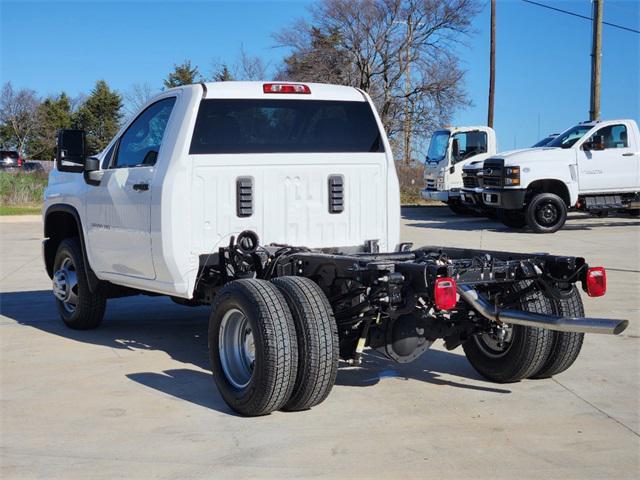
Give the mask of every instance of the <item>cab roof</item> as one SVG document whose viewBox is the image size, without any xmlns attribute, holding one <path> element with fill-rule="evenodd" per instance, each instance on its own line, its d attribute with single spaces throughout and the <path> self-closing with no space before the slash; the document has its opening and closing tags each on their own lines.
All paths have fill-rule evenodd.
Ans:
<svg viewBox="0 0 640 480">
<path fill-rule="evenodd" d="M 205 91 L 204 98 L 209 99 L 221 98 L 260 99 L 282 99 L 356 101 L 366 102 L 364 94 L 359 90 L 353 87 L 318 83 L 275 81 L 227 81 L 223 82 L 209 82 L 200 84 L 200 88 L 204 87 Z M 305 85 L 309 88 L 310 93 L 298 94 L 300 93 L 264 93 L 264 84 Z"/>
</svg>

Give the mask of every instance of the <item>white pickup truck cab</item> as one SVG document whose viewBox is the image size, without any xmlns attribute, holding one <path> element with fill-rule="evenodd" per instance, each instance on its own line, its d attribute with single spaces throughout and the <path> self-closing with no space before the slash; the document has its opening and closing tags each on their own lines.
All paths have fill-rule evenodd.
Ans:
<svg viewBox="0 0 640 480">
<path fill-rule="evenodd" d="M 567 369 L 577 359 L 585 332 L 616 334 L 626 329 L 627 321 L 584 318 L 577 281 L 590 296 L 605 295 L 606 277 L 603 267 L 589 267 L 583 258 L 431 247 L 415 249 L 399 242 L 400 206 L 398 181 L 387 137 L 369 96 L 354 87 L 291 83 L 225 82 L 185 86 L 160 93 L 124 126 L 103 152 L 92 158 L 85 153 L 85 131 L 63 129 L 58 136 L 57 164 L 45 193 L 43 254 L 60 317 L 69 328 L 88 329 L 100 326 L 109 298 L 130 295 L 166 295 L 182 305 L 211 305 L 208 334 L 209 356 L 214 380 L 229 407 L 244 415 L 263 415 L 279 409 L 306 410 L 324 401 L 335 382 L 339 358 L 357 365 L 366 346 L 394 361 L 404 363 L 415 360 L 441 337 L 449 349 L 462 345 L 471 364 L 486 377 L 500 383 L 553 376 Z"/>
<path fill-rule="evenodd" d="M 583 122 L 563 132 L 544 147 L 521 150 L 495 156 L 484 161 L 481 178 L 483 202 L 487 205 L 499 208 L 499 216 L 506 225 L 517 228 L 527 225 L 534 231 L 540 233 L 552 233 L 563 227 L 567 217 L 567 210 L 572 208 L 593 213 L 627 209 L 635 212 L 639 208 L 640 176 L 640 136 L 636 122 L 632 120 L 610 120 L 595 122 Z"/>
<path fill-rule="evenodd" d="M 366 241 L 376 242 L 380 251 L 393 251 L 399 243 L 399 187 L 392 156 L 384 130 L 368 96 L 355 88 L 314 84 L 305 85 L 310 93 L 265 92 L 262 82 L 223 82 L 191 85 L 165 91 L 155 98 L 125 125 L 103 152 L 97 154 L 98 169 L 83 175 L 53 170 L 45 196 L 46 236 L 52 239 L 46 247 L 46 263 L 51 270 L 59 237 L 51 231 L 53 211 L 77 217 L 82 229 L 88 263 L 99 280 L 187 299 L 192 299 L 201 261 L 243 230 L 255 231 L 263 241 L 319 248 L 364 249 Z"/>
<path fill-rule="evenodd" d="M 497 153 L 497 143 L 495 131 L 491 127 L 481 126 L 470 126 L 468 127 L 448 127 L 434 132 L 431 138 L 425 164 L 424 179 L 425 187 L 421 192 L 422 199 L 441 201 L 448 204 L 454 213 L 465 213 L 466 211 L 460 200 L 460 191 L 463 186 L 462 171 L 465 165 L 473 161 L 481 161 Z"/>
</svg>

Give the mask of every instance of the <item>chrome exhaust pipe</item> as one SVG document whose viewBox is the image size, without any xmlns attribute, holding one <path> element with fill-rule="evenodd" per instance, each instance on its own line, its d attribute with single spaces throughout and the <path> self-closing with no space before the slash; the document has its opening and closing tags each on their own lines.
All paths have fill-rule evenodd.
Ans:
<svg viewBox="0 0 640 480">
<path fill-rule="evenodd" d="M 609 334 L 618 335 L 628 327 L 628 320 L 603 319 L 599 318 L 576 318 L 542 314 L 511 309 L 499 310 L 471 287 L 466 285 L 458 285 L 457 290 L 460 296 L 475 310 L 484 317 L 494 322 L 506 323 L 566 332 Z"/>
</svg>

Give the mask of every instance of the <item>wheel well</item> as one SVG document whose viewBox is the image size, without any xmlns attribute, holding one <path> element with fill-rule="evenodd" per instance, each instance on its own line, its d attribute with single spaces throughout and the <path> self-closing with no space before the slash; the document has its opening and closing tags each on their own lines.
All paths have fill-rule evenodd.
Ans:
<svg viewBox="0 0 640 480">
<path fill-rule="evenodd" d="M 81 237 L 78 223 L 73 214 L 67 211 L 54 211 L 47 214 L 45 218 L 44 231 L 44 236 L 47 240 L 44 244 L 44 259 L 47 272 L 50 278 L 53 276 L 53 270 L 56 252 L 60 243 L 66 238 L 77 237 Z"/>
<path fill-rule="evenodd" d="M 540 193 L 552 193 L 562 198 L 568 208 L 570 205 L 570 196 L 569 191 L 565 183 L 560 180 L 550 179 L 546 179 L 544 180 L 538 180 L 531 183 L 527 189 L 527 196 L 530 200 L 534 195 Z"/>
</svg>

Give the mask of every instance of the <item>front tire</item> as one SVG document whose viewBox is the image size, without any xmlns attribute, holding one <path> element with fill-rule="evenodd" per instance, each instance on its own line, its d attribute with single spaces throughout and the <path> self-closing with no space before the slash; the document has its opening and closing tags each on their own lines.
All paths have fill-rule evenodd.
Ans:
<svg viewBox="0 0 640 480">
<path fill-rule="evenodd" d="M 564 201 L 559 196 L 552 193 L 542 193 L 534 196 L 527 207 L 525 216 L 528 226 L 536 233 L 554 233 L 563 227 L 567 218 L 567 207 Z"/>
<path fill-rule="evenodd" d="M 500 383 L 507 383 L 516 382 L 529 377 L 539 372 L 549 357 L 553 341 L 553 337 L 550 331 L 544 329 L 517 325 L 507 326 L 507 333 L 500 342 L 493 334 L 487 333 L 477 334 L 463 344 L 463 348 L 469 362 L 481 375 L 490 380 Z M 520 301 L 520 310 L 546 314 L 553 314 L 553 306 L 550 300 L 538 290 L 533 290 L 522 297 Z"/>
<path fill-rule="evenodd" d="M 507 227 L 517 229 L 521 229 L 525 227 L 527 223 L 525 216 L 522 210 L 517 210 L 497 209 L 497 219 Z"/>
<path fill-rule="evenodd" d="M 323 402 L 329 394 L 335 382 L 339 358 L 339 343 L 337 327 L 330 304 L 325 294 L 316 283 L 309 279 L 301 277 L 286 276 L 271 280 L 284 296 L 293 315 L 297 335 L 298 349 L 298 371 L 292 395 L 284 407 L 285 410 L 295 411 L 308 409 Z"/>
<path fill-rule="evenodd" d="M 106 297 L 98 293 L 92 293 L 89 287 L 81 246 L 78 238 L 67 238 L 60 243 L 54 261 L 53 290 L 58 310 L 63 322 L 71 329 L 84 330 L 97 328 L 102 322 L 106 308 Z"/>
<path fill-rule="evenodd" d="M 234 411 L 247 416 L 264 415 L 282 408 L 291 397 L 297 373 L 297 343 L 292 315 L 283 296 L 273 284 L 262 280 L 244 279 L 231 282 L 222 288 L 215 297 L 209 323 L 209 342 L 210 362 L 215 381 L 225 401 Z"/>
</svg>

